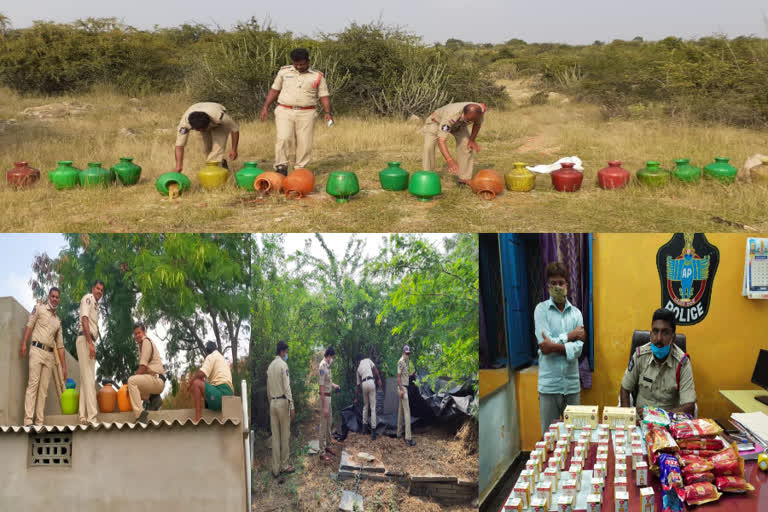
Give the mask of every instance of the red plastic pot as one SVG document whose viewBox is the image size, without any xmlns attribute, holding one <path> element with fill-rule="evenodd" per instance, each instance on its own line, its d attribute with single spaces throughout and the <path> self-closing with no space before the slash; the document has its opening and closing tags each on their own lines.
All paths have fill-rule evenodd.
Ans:
<svg viewBox="0 0 768 512">
<path fill-rule="evenodd" d="M 598 184 L 601 189 L 616 189 L 624 187 L 629 182 L 631 175 L 628 171 L 622 168 L 620 161 L 609 161 L 607 167 L 598 171 Z"/>
<path fill-rule="evenodd" d="M 551 177 L 552 183 L 555 189 L 562 192 L 575 192 L 580 189 L 583 179 L 583 173 L 573 169 L 574 165 L 573 163 L 562 163 L 560 169 L 551 173 Z"/>
<path fill-rule="evenodd" d="M 26 161 L 14 162 L 14 166 L 12 169 L 8 170 L 6 176 L 8 184 L 15 189 L 27 187 L 38 181 L 40 177 L 40 170 L 30 167 Z"/>
</svg>

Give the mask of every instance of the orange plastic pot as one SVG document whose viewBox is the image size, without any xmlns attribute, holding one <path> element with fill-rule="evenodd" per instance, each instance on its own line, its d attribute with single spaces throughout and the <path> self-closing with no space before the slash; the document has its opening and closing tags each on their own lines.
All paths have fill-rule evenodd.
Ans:
<svg viewBox="0 0 768 512">
<path fill-rule="evenodd" d="M 254 182 L 254 189 L 262 194 L 267 193 L 279 193 L 282 187 L 282 184 L 285 178 L 282 174 L 272 171 L 267 171 L 259 175 Z"/>
<path fill-rule="evenodd" d="M 497 171 L 490 169 L 486 169 L 478 172 L 470 182 L 470 185 L 474 193 L 483 199 L 490 200 L 494 199 L 497 195 L 503 191 L 504 187 L 504 181 Z"/>
<path fill-rule="evenodd" d="M 282 183 L 282 189 L 288 198 L 301 198 L 312 193 L 315 183 L 315 179 L 313 173 L 307 169 L 300 168 L 292 171 L 285 177 Z"/>
<path fill-rule="evenodd" d="M 129 395 L 127 385 L 124 384 L 117 392 L 117 400 L 118 408 L 120 412 L 131 412 L 132 408 Z"/>
<path fill-rule="evenodd" d="M 106 382 L 103 386 L 97 393 L 97 400 L 100 412 L 105 413 L 113 413 L 117 404 L 117 394 L 111 382 Z"/>
</svg>

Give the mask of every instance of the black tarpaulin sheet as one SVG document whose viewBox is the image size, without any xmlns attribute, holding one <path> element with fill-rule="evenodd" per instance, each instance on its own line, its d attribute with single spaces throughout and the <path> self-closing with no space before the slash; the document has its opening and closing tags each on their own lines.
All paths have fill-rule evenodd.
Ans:
<svg viewBox="0 0 768 512">
<path fill-rule="evenodd" d="M 462 415 L 469 416 L 469 406 L 473 398 L 472 388 L 469 383 L 456 385 L 445 379 L 439 380 L 435 387 L 440 389 L 446 386 L 444 390 L 437 392 L 424 382 L 419 388 L 414 383 L 415 378 L 412 376 L 408 389 L 412 426 L 425 426 L 438 422 L 446 421 Z M 395 376 L 385 379 L 384 389 L 377 389 L 377 434 L 395 436 L 397 432 L 397 421 L 399 400 Z M 341 410 L 342 423 L 333 436 L 342 441 L 350 431 L 358 433 L 362 432 L 362 415 L 363 399 L 359 396 L 357 405 L 351 404 Z"/>
</svg>

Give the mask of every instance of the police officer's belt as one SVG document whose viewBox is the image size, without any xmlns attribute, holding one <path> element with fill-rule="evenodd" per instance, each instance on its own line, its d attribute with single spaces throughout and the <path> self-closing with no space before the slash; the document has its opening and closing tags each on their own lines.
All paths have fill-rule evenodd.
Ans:
<svg viewBox="0 0 768 512">
<path fill-rule="evenodd" d="M 295 110 L 313 110 L 317 107 L 313 106 L 309 106 L 305 107 L 299 106 L 293 106 L 281 104 L 278 104 L 279 106 Z"/>
<path fill-rule="evenodd" d="M 49 352 L 53 352 L 55 350 L 54 349 L 43 344 L 33 340 L 31 343 L 31 345 L 47 351 Z"/>
<path fill-rule="evenodd" d="M 326 396 L 332 396 L 332 393 L 322 393 Z"/>
<path fill-rule="evenodd" d="M 288 398 L 284 395 L 277 397 L 270 398 L 273 400 L 282 399 L 286 399 Z"/>
<path fill-rule="evenodd" d="M 165 375 L 163 374 L 157 374 L 157 378 L 158 376 L 163 382 L 167 382 L 165 381 L 167 380 Z"/>
<path fill-rule="evenodd" d="M 373 380 L 373 378 L 374 377 L 371 376 L 367 377 L 363 379 L 362 378 L 362 382 L 364 382 L 368 380 Z"/>
</svg>

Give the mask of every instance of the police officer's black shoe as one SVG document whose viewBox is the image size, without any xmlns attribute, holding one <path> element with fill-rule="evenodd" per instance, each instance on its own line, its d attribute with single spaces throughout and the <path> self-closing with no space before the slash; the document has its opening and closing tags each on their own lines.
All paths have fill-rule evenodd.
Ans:
<svg viewBox="0 0 768 512">
<path fill-rule="evenodd" d="M 154 411 L 159 410 L 162 405 L 162 399 L 160 394 L 153 394 L 149 396 L 149 401 L 147 409 Z"/>
<path fill-rule="evenodd" d="M 371 440 L 374 441 L 376 440 L 377 436 L 376 432 L 374 431 L 372 431 L 371 434 Z"/>
<path fill-rule="evenodd" d="M 226 159 L 223 159 L 221 163 L 221 165 L 223 168 L 228 170 L 228 164 Z"/>
<path fill-rule="evenodd" d="M 144 423 L 144 424 L 148 423 L 148 410 L 144 409 L 140 415 L 136 420 L 136 423 Z"/>
<path fill-rule="evenodd" d="M 412 447 L 416 445 L 417 444 L 413 441 L 409 439 L 406 439 L 405 442 L 408 445 Z"/>
<path fill-rule="evenodd" d="M 288 166 L 286 165 L 279 165 L 275 167 L 275 172 L 276 172 L 283 175 L 283 176 L 287 176 L 288 170 Z"/>
</svg>

